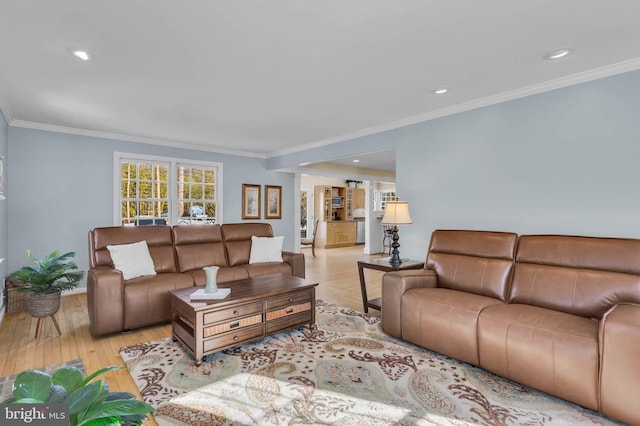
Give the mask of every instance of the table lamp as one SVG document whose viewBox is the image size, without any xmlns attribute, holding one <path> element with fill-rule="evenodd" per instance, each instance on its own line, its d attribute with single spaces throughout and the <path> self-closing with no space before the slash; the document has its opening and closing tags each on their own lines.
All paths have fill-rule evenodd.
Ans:
<svg viewBox="0 0 640 426">
<path fill-rule="evenodd" d="M 390 201 L 386 203 L 386 208 L 384 216 L 381 222 L 382 224 L 393 225 L 392 242 L 392 255 L 389 260 L 389 263 L 395 266 L 399 265 L 401 261 L 399 257 L 399 252 L 398 247 L 400 246 L 399 241 L 398 229 L 397 225 L 402 225 L 413 224 L 409 213 L 408 202 L 404 201 Z"/>
</svg>

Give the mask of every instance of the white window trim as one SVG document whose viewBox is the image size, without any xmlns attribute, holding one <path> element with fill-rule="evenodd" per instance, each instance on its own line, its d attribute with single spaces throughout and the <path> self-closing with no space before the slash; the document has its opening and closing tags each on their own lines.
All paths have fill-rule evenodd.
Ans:
<svg viewBox="0 0 640 426">
<path fill-rule="evenodd" d="M 216 214 L 215 223 L 222 223 L 223 217 L 223 164 L 219 162 L 204 161 L 181 158 L 148 155 L 143 154 L 120 152 L 114 152 L 113 171 L 113 222 L 114 226 L 121 226 L 121 177 L 120 164 L 122 159 L 128 159 L 144 161 L 156 161 L 169 163 L 169 203 L 171 203 L 171 214 L 169 218 L 169 225 L 177 224 L 179 219 L 177 215 L 177 205 L 172 205 L 178 201 L 177 170 L 177 164 L 199 166 L 213 168 L 217 168 L 215 185 L 216 199 Z"/>
</svg>

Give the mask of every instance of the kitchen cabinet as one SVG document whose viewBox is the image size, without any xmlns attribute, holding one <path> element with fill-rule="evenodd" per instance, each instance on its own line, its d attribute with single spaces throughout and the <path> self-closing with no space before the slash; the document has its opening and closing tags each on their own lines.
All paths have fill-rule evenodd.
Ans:
<svg viewBox="0 0 640 426">
<path fill-rule="evenodd" d="M 355 188 L 351 191 L 353 191 L 353 208 L 356 209 L 365 209 L 365 189 L 361 188 Z"/>
<path fill-rule="evenodd" d="M 338 220 L 353 220 L 353 214 L 354 203 L 353 194 L 353 188 L 337 187 L 320 185 L 314 187 L 315 207 L 315 217 L 320 218 L 325 221 Z"/>
<path fill-rule="evenodd" d="M 355 245 L 356 241 L 356 222 L 352 220 L 348 221 L 332 221 L 326 223 L 326 237 L 325 248 L 331 248 Z"/>
<path fill-rule="evenodd" d="M 320 219 L 319 225 L 316 234 L 316 242 L 318 246 L 326 248 L 344 247 L 356 244 L 356 223 L 353 219 L 354 201 L 354 188 L 339 187 L 320 185 L 314 187 L 314 207 L 315 217 Z"/>
</svg>

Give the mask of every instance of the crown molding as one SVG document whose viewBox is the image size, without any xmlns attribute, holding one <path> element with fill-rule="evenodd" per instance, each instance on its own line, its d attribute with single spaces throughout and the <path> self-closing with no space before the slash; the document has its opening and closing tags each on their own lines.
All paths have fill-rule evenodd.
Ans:
<svg viewBox="0 0 640 426">
<path fill-rule="evenodd" d="M 61 126 L 20 120 L 10 120 L 10 126 L 69 134 L 106 139 L 119 140 L 129 142 L 140 143 L 201 151 L 248 157 L 265 159 L 269 157 L 264 154 L 251 153 L 197 144 L 168 140 L 142 137 L 106 132 Z"/>
<path fill-rule="evenodd" d="M 451 115 L 501 103 L 521 98 L 591 81 L 640 69 L 640 57 L 621 62 L 528 86 L 499 94 L 466 102 L 437 110 L 349 133 L 293 148 L 271 153 L 270 156 L 278 156 L 295 153 L 346 141 L 387 131 Z"/>
<path fill-rule="evenodd" d="M 8 124 L 12 121 L 13 117 L 11 109 L 10 110 L 9 105 L 4 98 L 4 97 L 0 96 L 0 114 L 2 114 Z"/>
</svg>

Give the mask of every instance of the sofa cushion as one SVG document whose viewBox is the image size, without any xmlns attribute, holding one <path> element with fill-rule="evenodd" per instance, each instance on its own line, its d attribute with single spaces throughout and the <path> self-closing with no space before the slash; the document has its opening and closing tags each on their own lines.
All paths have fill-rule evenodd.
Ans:
<svg viewBox="0 0 640 426">
<path fill-rule="evenodd" d="M 216 276 L 216 283 L 223 283 L 238 280 L 249 278 L 249 272 L 242 266 L 234 266 L 232 267 L 228 267 L 220 268 Z M 195 285 L 200 286 L 206 285 L 206 278 L 204 270 L 200 269 L 196 269 L 184 272 L 192 277 Z"/>
<path fill-rule="evenodd" d="M 156 275 L 155 267 L 145 240 L 140 242 L 116 245 L 106 245 L 114 264 L 114 268 L 122 272 L 124 281 L 143 276 L 151 276 Z"/>
<path fill-rule="evenodd" d="M 538 307 L 518 304 L 489 306 L 481 312 L 478 324 L 478 335 L 480 366 L 489 371 L 518 382 L 574 402 L 594 410 L 598 410 L 598 322 L 590 319 Z"/>
<path fill-rule="evenodd" d="M 264 237 L 273 237 L 273 231 L 271 225 L 267 223 L 238 223 L 236 224 L 222 224 L 222 233 L 227 253 L 227 257 L 229 266 L 248 264 L 249 262 L 251 247 L 251 236 Z"/>
<path fill-rule="evenodd" d="M 177 272 L 171 229 L 169 226 L 117 226 L 115 227 L 108 227 L 96 228 L 89 232 L 90 256 L 89 262 L 91 270 L 100 266 L 111 267 L 113 263 L 106 245 L 117 245 L 142 241 L 146 241 L 157 273 L 173 272 Z"/>
<path fill-rule="evenodd" d="M 249 264 L 268 262 L 282 262 L 282 251 L 284 239 L 284 236 L 268 237 L 262 237 L 252 236 L 251 241 L 252 243 L 250 253 Z"/>
<path fill-rule="evenodd" d="M 164 273 L 151 277 L 142 277 L 131 280 L 125 283 L 124 290 L 124 329 L 132 329 L 153 324 L 169 321 L 171 320 L 171 300 L 168 292 L 172 290 L 191 287 L 193 286 L 193 280 L 191 276 L 186 274 L 172 273 Z"/>
<path fill-rule="evenodd" d="M 429 251 L 425 268 L 435 271 L 438 276 L 438 287 L 460 290 L 506 301 L 512 272 L 517 235 L 513 233 L 478 231 L 446 230 L 436 230 L 432 235 Z"/>
<path fill-rule="evenodd" d="M 479 365 L 477 334 L 477 323 L 480 312 L 487 307 L 498 304 L 504 304 L 500 300 L 470 293 L 440 288 L 414 288 L 405 292 L 401 301 L 402 338 L 413 343 L 475 365 Z"/>
<path fill-rule="evenodd" d="M 529 235 L 520 237 L 516 257 L 516 263 L 509 302 L 527 304 L 561 311 L 586 317 L 593 317 L 599 319 L 613 306 L 620 303 L 640 303 L 640 240 L 548 235 Z"/>
<path fill-rule="evenodd" d="M 201 225 L 197 226 L 189 225 L 175 225 L 172 230 L 177 259 L 178 271 L 183 272 L 199 269 L 208 266 L 216 266 L 225 267 L 228 265 L 225 252 L 221 229 L 221 225 Z"/>
<path fill-rule="evenodd" d="M 253 277 L 272 274 L 276 274 L 281 273 L 287 275 L 292 275 L 292 269 L 290 264 L 281 262 L 271 262 L 269 263 L 261 263 L 245 265 L 240 266 L 247 271 L 249 277 Z"/>
</svg>

